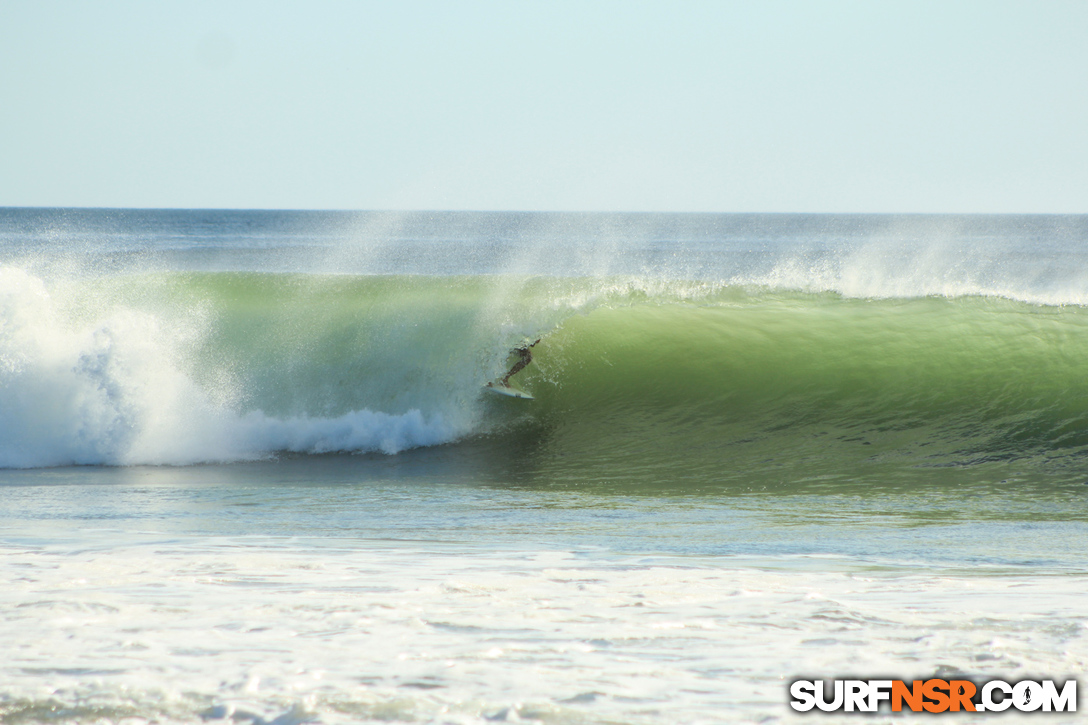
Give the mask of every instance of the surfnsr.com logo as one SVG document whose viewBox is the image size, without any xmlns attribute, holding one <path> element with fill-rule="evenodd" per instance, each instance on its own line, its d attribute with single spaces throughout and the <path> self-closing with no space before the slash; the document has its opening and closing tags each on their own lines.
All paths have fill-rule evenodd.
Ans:
<svg viewBox="0 0 1088 725">
<path fill-rule="evenodd" d="M 790 705 L 795 711 L 806 712 L 814 710 L 828 712 L 877 712 L 885 702 L 892 712 L 909 711 L 936 713 L 967 711 L 974 712 L 1001 712 L 1011 709 L 1022 712 L 1075 712 L 1077 705 L 1077 680 L 1071 679 L 1058 686 L 1054 680 L 1024 680 L 1012 683 L 992 679 L 980 686 L 969 680 L 949 680 L 935 679 L 906 681 L 886 679 L 837 679 L 828 683 L 818 680 L 796 680 L 789 685 Z"/>
</svg>

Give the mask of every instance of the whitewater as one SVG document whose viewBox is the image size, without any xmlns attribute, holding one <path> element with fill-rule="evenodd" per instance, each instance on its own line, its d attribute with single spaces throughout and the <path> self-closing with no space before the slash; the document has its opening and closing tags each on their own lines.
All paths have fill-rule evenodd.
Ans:
<svg viewBox="0 0 1088 725">
<path fill-rule="evenodd" d="M 805 719 L 788 708 L 787 683 L 802 676 L 1075 678 L 1088 661 L 1083 598 L 1088 551 L 1088 218 L 1081 216 L 723 215 L 0 209 L 0 636 L 11 656 L 0 667 L 2 722 L 761 722 Z M 531 365 L 513 379 L 534 401 L 488 396 L 484 387 L 510 369 L 512 348 L 537 340 Z"/>
</svg>

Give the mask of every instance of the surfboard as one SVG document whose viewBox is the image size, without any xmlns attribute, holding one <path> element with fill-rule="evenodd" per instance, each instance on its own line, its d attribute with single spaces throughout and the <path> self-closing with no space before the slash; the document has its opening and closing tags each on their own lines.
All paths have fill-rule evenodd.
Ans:
<svg viewBox="0 0 1088 725">
<path fill-rule="evenodd" d="M 485 390 L 499 395 L 516 398 L 530 400 L 534 399 L 532 395 L 519 389 L 497 383 L 488 383 Z"/>
</svg>

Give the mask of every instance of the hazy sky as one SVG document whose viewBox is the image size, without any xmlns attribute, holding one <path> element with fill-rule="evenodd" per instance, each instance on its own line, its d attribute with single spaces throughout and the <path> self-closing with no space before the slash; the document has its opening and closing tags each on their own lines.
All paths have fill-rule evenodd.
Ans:
<svg viewBox="0 0 1088 725">
<path fill-rule="evenodd" d="M 283 208 L 914 212 L 1088 212 L 1088 1 L 716 2 L 557 2 L 78 2 L 0 0 L 0 205 Z"/>
</svg>

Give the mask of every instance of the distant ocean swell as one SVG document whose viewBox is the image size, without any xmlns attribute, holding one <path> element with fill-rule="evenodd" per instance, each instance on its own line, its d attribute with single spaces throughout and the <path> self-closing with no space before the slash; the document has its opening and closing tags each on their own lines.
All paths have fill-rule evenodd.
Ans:
<svg viewBox="0 0 1088 725">
<path fill-rule="evenodd" d="M 16 267 L 0 268 L 0 467 L 172 464 L 249 459 L 285 452 L 386 452 L 479 438 L 494 440 L 554 475 L 651 477 L 667 469 L 673 480 L 700 482 L 750 477 L 756 472 L 788 478 L 803 469 L 814 476 L 880 470 L 893 477 L 913 470 L 1005 466 L 997 473 L 1058 467 L 1088 450 L 1088 314 L 1080 306 L 1051 306 L 988 296 L 849 298 L 834 291 L 788 284 L 747 284 L 581 277 L 334 275 L 174 272 L 49 282 Z M 514 380 L 538 398 L 529 403 L 488 396 L 481 387 L 504 372 L 510 347 L 540 337 L 532 365 Z"/>
</svg>

